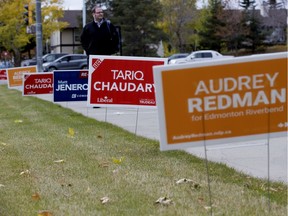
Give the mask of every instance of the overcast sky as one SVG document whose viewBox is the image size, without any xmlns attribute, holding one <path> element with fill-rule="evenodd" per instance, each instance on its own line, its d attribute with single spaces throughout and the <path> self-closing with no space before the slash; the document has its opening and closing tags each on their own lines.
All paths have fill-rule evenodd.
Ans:
<svg viewBox="0 0 288 216">
<path fill-rule="evenodd" d="M 83 2 L 83 0 L 64 0 L 63 6 L 66 10 L 70 9 L 68 10 L 82 10 Z M 198 0 L 199 3 L 197 4 L 201 4 L 202 1 L 203 3 L 203 0 Z"/>
<path fill-rule="evenodd" d="M 66 10 L 70 9 L 68 10 L 82 10 L 83 2 L 83 0 L 64 0 L 63 6 Z"/>
<path fill-rule="evenodd" d="M 65 10 L 82 10 L 83 2 L 83 0 L 64 0 L 63 6 Z M 232 5 L 237 6 L 239 4 L 239 0 L 229 0 L 229 1 Z M 256 0 L 257 8 L 260 6 L 263 1 L 264 0 Z M 196 5 L 203 5 L 203 2 L 207 2 L 207 0 L 198 0 L 198 4 Z M 287 4 L 287 2 L 287 0 L 275 0 L 280 3 L 280 2 L 284 2 Z M 287 5 L 285 6 L 287 9 Z"/>
<path fill-rule="evenodd" d="M 65 9 L 66 10 L 82 10 L 83 2 L 83 0 L 64 0 L 63 5 L 63 6 Z M 205 0 L 200 0 L 198 0 L 198 5 L 204 4 L 203 3 L 203 1 L 205 2 Z M 230 1 L 234 1 L 236 0 L 232 0 Z"/>
</svg>

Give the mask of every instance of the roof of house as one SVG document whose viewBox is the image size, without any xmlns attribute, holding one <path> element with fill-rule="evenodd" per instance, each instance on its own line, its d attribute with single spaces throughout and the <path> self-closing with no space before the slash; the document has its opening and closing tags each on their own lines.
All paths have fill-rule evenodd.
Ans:
<svg viewBox="0 0 288 216">
<path fill-rule="evenodd" d="M 269 13 L 267 17 L 263 17 L 263 22 L 265 26 L 287 26 L 287 9 L 275 9 L 273 10 L 269 10 Z"/>
<path fill-rule="evenodd" d="M 60 21 L 69 23 L 69 26 L 66 28 L 79 28 L 82 24 L 81 25 L 82 21 L 82 10 L 64 10 L 64 16 L 58 20 Z"/>
</svg>

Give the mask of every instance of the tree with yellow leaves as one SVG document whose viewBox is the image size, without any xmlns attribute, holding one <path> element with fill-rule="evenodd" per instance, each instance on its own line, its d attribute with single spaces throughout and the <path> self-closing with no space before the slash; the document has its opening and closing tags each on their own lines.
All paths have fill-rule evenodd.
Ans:
<svg viewBox="0 0 288 216">
<path fill-rule="evenodd" d="M 0 46 L 13 53 L 14 57 L 15 66 L 20 66 L 21 56 L 21 49 L 29 43 L 31 38 L 36 36 L 32 34 L 27 34 L 26 29 L 24 14 L 25 10 L 24 6 L 29 4 L 35 12 L 35 0 L 12 0 L 8 1 L 4 0 L 0 0 Z M 43 41 L 46 41 L 54 31 L 60 30 L 69 25 L 65 22 L 58 22 L 59 18 L 63 17 L 64 12 L 61 6 L 64 0 L 41 0 L 42 20 L 42 29 Z M 35 20 L 32 21 L 35 22 Z"/>
</svg>

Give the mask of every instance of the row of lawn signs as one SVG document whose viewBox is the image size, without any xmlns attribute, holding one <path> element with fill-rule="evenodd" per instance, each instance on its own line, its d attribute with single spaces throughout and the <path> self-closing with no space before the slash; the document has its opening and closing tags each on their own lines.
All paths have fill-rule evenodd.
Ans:
<svg viewBox="0 0 288 216">
<path fill-rule="evenodd" d="M 164 59 L 154 58 L 144 58 L 116 56 L 91 56 L 89 60 L 89 71 L 55 71 L 51 74 L 39 73 L 25 73 L 21 76 L 17 74 L 12 75 L 8 70 L 8 80 L 21 77 L 23 81 L 23 95 L 35 94 L 38 90 L 50 87 L 49 92 L 54 94 L 54 101 L 75 101 L 88 100 L 88 105 L 105 106 L 135 106 L 156 107 L 156 100 L 158 112 L 160 135 L 160 150 L 183 149 L 196 146 L 225 144 L 246 142 L 250 144 L 252 140 L 262 140 L 271 137 L 287 136 L 288 127 L 287 114 L 287 52 L 280 53 L 257 55 L 177 65 L 164 65 Z"/>
<path fill-rule="evenodd" d="M 155 92 L 155 86 L 153 78 L 153 66 L 158 65 L 163 65 L 167 59 L 159 58 L 130 57 L 106 56 L 92 56 L 90 59 L 90 72 L 87 70 L 57 70 L 51 73 L 36 73 L 36 66 L 7 69 L 7 79 L 9 88 L 22 88 L 23 96 L 41 94 L 53 94 L 54 102 L 84 101 L 88 101 L 88 105 L 95 106 L 93 105 L 102 106 L 137 106 L 156 107 Z"/>
</svg>

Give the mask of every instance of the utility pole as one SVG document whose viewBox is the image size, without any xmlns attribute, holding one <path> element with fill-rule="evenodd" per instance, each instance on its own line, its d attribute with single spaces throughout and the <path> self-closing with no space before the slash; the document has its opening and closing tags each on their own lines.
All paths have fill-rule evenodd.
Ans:
<svg viewBox="0 0 288 216">
<path fill-rule="evenodd" d="M 42 42 L 42 29 L 41 12 L 41 0 L 36 0 L 36 44 L 37 68 L 37 72 L 43 72 L 42 63 L 43 63 L 42 56 L 43 49 Z"/>
<path fill-rule="evenodd" d="M 83 0 L 83 4 L 82 13 L 83 14 L 82 19 L 82 23 L 83 29 L 86 23 L 86 2 L 87 1 Z"/>
<path fill-rule="evenodd" d="M 86 0 L 83 0 L 82 15 L 82 23 L 83 29 L 86 24 Z M 83 50 L 83 54 L 86 54 L 85 50 Z M 89 60 L 88 61 L 89 63 Z"/>
</svg>

